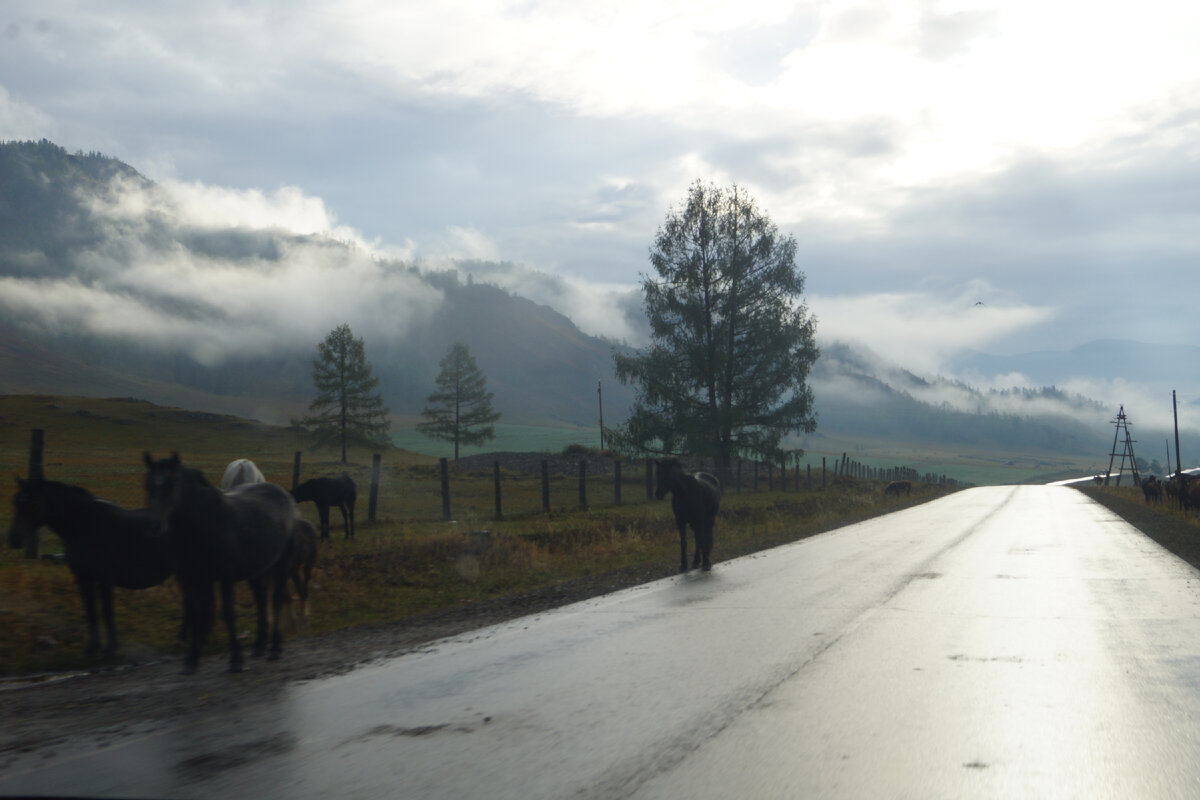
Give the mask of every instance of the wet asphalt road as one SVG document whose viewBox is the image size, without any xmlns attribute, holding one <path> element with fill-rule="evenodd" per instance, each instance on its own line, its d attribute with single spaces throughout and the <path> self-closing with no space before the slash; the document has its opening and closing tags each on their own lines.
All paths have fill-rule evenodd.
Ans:
<svg viewBox="0 0 1200 800">
<path fill-rule="evenodd" d="M 448 640 L 390 662 L 296 687 L 270 707 L 213 711 L 100 749 L 74 744 L 26 754 L 0 776 L 0 793 L 137 797 L 588 798 L 1007 797 L 1200 797 L 1200 574 L 1076 491 L 1062 487 L 983 487 L 749 557 Z"/>
</svg>

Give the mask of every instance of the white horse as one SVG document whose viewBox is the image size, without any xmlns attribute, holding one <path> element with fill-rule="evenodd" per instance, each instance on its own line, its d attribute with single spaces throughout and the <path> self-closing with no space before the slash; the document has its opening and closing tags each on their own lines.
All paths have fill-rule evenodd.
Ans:
<svg viewBox="0 0 1200 800">
<path fill-rule="evenodd" d="M 253 462 L 247 459 L 238 459 L 229 463 L 224 472 L 220 487 L 223 491 L 227 491 L 237 486 L 245 484 L 266 482 L 263 474 Z"/>
</svg>

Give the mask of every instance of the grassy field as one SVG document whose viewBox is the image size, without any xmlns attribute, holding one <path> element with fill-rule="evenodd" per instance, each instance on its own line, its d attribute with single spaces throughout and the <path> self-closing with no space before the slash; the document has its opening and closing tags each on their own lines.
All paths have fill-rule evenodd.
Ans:
<svg viewBox="0 0 1200 800">
<path fill-rule="evenodd" d="M 27 474 L 31 429 L 45 430 L 45 478 L 83 486 L 98 496 L 130 508 L 144 505 L 142 451 L 161 456 L 174 451 L 216 483 L 226 463 L 241 456 L 254 459 L 270 481 L 290 487 L 293 453 L 302 450 L 301 479 L 347 471 L 360 486 L 357 539 L 344 542 L 335 510 L 332 540 L 321 545 L 312 588 L 311 615 L 300 636 L 354 625 L 402 619 L 423 612 L 525 593 L 549 585 L 636 568 L 653 577 L 672 575 L 679 556 L 669 502 L 646 502 L 641 469 L 626 473 L 621 506 L 614 505 L 610 482 L 589 491 L 589 509 L 579 510 L 576 477 L 551 479 L 551 512 L 542 512 L 539 477 L 503 474 L 504 516 L 495 521 L 492 474 L 450 470 L 453 521 L 442 521 L 437 458 L 392 448 L 383 452 L 376 521 L 366 521 L 372 452 L 355 448 L 344 465 L 333 450 L 310 450 L 296 432 L 230 417 L 159 407 L 140 401 L 6 395 L 0 398 L 0 468 L 15 476 Z M 13 675 L 141 660 L 172 651 L 181 602 L 174 581 L 143 591 L 117 590 L 117 626 L 122 639 L 122 653 L 108 661 L 83 658 L 85 635 L 82 607 L 69 570 L 59 562 L 25 559 L 24 551 L 4 548 L 0 557 L 0 674 Z M 941 496 L 950 489 L 917 485 L 911 498 L 884 498 L 880 483 L 843 480 L 804 491 L 727 493 L 718 523 L 714 558 L 717 562 Z M 42 531 L 43 554 L 62 552 L 56 535 Z M 250 626 L 248 591 L 239 598 L 239 625 Z M 13 507 L 0 503 L 0 525 L 8 529 Z M 305 503 L 301 513 L 316 523 L 315 508 Z M 220 636 L 212 638 L 214 651 L 221 649 Z"/>
<path fill-rule="evenodd" d="M 485 453 L 510 451 L 517 452 L 546 452 L 559 453 L 570 444 L 579 444 L 589 447 L 599 447 L 599 430 L 573 427 L 552 427 L 496 423 L 495 428 L 496 437 L 482 446 L 460 446 L 460 456 L 465 457 Z M 448 458 L 453 458 L 453 444 L 430 438 L 412 428 L 393 430 L 391 438 L 396 447 L 413 452 Z"/>
</svg>

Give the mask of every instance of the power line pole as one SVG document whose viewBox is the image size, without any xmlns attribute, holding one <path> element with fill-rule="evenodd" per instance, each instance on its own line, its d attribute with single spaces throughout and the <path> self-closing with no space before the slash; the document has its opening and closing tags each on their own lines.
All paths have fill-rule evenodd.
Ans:
<svg viewBox="0 0 1200 800">
<path fill-rule="evenodd" d="M 602 382 L 598 379 L 597 386 L 599 409 L 600 444 L 601 451 L 604 451 L 604 435 L 603 414 L 602 391 Z"/>
</svg>

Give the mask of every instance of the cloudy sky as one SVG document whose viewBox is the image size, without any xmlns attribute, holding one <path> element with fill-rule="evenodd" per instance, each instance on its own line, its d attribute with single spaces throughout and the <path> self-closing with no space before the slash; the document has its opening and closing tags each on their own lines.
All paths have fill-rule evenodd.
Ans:
<svg viewBox="0 0 1200 800">
<path fill-rule="evenodd" d="M 865 342 L 881 355 L 924 373 L 938 372 L 964 348 L 1000 354 L 1072 347 L 1101 337 L 1176 344 L 1200 343 L 1200 119 L 1200 3 L 1145 0 L 1134 5 L 1096 0 L 856 2 L 625 2 L 337 0 L 278 2 L 8 0 L 0 8 L 0 140 L 48 139 L 66 148 L 114 155 L 219 218 L 337 236 L 371 252 L 434 264 L 463 257 L 508 262 L 484 278 L 558 307 L 591 333 L 630 335 L 614 307 L 649 269 L 646 252 L 657 227 L 694 179 L 745 186 L 784 233 L 795 235 L 820 338 Z"/>
</svg>

